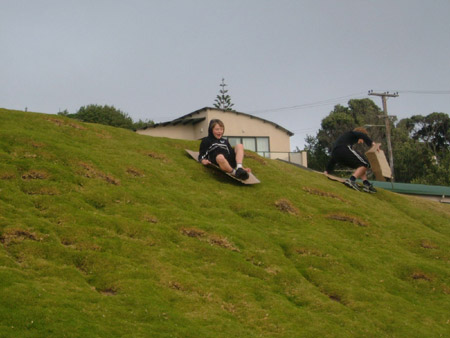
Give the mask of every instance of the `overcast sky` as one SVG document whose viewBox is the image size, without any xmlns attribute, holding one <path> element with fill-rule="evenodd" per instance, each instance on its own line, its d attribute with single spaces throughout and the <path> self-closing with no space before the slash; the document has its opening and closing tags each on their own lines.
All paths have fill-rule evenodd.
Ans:
<svg viewBox="0 0 450 338">
<path fill-rule="evenodd" d="M 270 120 L 295 133 L 291 140 L 291 148 L 303 147 L 306 134 L 315 135 L 322 119 L 330 113 L 336 104 L 346 105 L 350 98 L 366 98 L 368 90 L 398 92 L 400 97 L 388 99 L 388 112 L 400 119 L 416 114 L 427 115 L 433 112 L 450 113 L 450 0 L 119 0 L 0 0 L 0 107 L 55 114 L 66 109 L 71 113 L 88 104 L 112 105 L 131 116 L 136 121 L 140 119 L 164 122 L 213 104 L 223 76 L 236 110 Z M 369 96 L 381 108 L 381 98 Z"/>
</svg>

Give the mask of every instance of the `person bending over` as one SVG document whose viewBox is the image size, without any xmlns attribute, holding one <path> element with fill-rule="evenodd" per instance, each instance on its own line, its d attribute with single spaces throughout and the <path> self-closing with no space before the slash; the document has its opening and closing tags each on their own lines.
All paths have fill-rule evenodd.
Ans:
<svg viewBox="0 0 450 338">
<path fill-rule="evenodd" d="M 231 146 L 227 139 L 223 139 L 224 129 L 224 123 L 218 119 L 214 119 L 210 121 L 208 129 L 208 136 L 203 138 L 200 145 L 198 161 L 205 165 L 211 164 L 212 163 L 218 165 L 223 171 L 231 174 L 237 178 L 243 180 L 248 179 L 251 169 L 242 167 L 244 156 L 244 148 L 242 144 L 237 144 L 234 149 Z"/>
<path fill-rule="evenodd" d="M 380 148 L 380 144 L 373 142 L 365 128 L 359 127 L 345 133 L 338 137 L 333 146 L 330 159 L 326 167 L 325 174 L 331 173 L 337 163 L 355 169 L 351 177 L 344 182 L 347 186 L 359 191 L 361 190 L 355 179 L 359 178 L 363 180 L 363 191 L 371 193 L 375 193 L 376 191 L 372 184 L 368 181 L 366 173 L 368 168 L 370 168 L 370 164 L 366 157 L 352 148 L 353 144 L 360 144 L 365 143 L 368 147 L 377 146 L 377 152 Z"/>
</svg>

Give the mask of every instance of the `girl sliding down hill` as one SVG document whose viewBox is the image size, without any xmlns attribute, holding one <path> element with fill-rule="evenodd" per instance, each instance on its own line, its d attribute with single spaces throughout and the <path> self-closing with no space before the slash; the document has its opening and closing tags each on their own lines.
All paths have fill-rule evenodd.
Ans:
<svg viewBox="0 0 450 338">
<path fill-rule="evenodd" d="M 212 163 L 218 165 L 220 169 L 235 176 L 237 178 L 243 180 L 248 179 L 250 170 L 249 168 L 244 168 L 242 165 L 244 157 L 244 148 L 242 144 L 237 144 L 233 150 L 227 139 L 223 139 L 224 125 L 222 121 L 218 119 L 214 119 L 210 121 L 208 129 L 208 136 L 203 138 L 200 147 L 198 161 L 205 165 Z"/>
</svg>

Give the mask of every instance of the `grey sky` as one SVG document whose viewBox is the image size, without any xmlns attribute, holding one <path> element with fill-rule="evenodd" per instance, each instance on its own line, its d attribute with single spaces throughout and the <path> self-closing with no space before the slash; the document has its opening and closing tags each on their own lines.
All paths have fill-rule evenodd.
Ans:
<svg viewBox="0 0 450 338">
<path fill-rule="evenodd" d="M 274 121 L 297 134 L 291 140 L 291 148 L 303 147 L 306 134 L 315 135 L 323 118 L 338 104 L 347 105 L 349 98 L 366 98 L 368 90 L 399 92 L 400 97 L 387 100 L 389 113 L 402 118 L 417 114 L 427 115 L 433 112 L 450 112 L 450 0 L 136 0 L 0 0 L 0 107 L 49 113 L 66 109 L 71 113 L 88 104 L 113 105 L 135 119 L 151 119 L 157 122 L 166 121 L 213 104 L 224 76 L 235 109 Z M 381 98 L 371 97 L 380 108 Z"/>
</svg>

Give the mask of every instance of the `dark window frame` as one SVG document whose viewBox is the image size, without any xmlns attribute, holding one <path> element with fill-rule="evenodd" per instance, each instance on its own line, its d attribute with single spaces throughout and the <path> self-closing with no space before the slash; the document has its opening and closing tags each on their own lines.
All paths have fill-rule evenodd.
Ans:
<svg viewBox="0 0 450 338">
<path fill-rule="evenodd" d="M 270 152 L 270 137 L 266 136 L 236 136 L 228 135 L 230 136 L 225 136 L 223 137 L 227 139 L 230 138 L 239 139 L 239 141 L 242 145 L 243 143 L 243 139 L 254 139 L 255 143 L 255 151 L 256 153 L 260 153 L 261 156 L 268 157 Z M 258 151 L 258 144 L 257 139 L 267 139 L 268 150 Z"/>
</svg>

